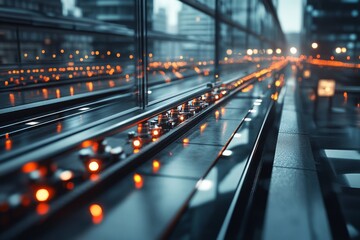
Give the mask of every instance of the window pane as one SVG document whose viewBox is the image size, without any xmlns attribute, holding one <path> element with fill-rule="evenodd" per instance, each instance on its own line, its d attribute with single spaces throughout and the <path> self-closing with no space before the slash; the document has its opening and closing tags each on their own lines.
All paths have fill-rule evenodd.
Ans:
<svg viewBox="0 0 360 240">
<path fill-rule="evenodd" d="M 154 20 L 152 26 L 148 31 L 148 58 L 149 62 L 148 71 L 148 85 L 151 93 L 149 96 L 149 102 L 166 97 L 176 95 L 189 89 L 205 84 L 213 79 L 214 59 L 214 22 L 213 18 L 191 7 L 176 0 L 160 1 L 162 0 L 154 0 L 152 16 Z"/>
<path fill-rule="evenodd" d="M 2 65 L 1 70 L 0 88 L 7 90 L 1 92 L 0 97 L 1 102 L 0 108 L 4 108 L 53 99 L 69 100 L 77 98 L 92 96 L 92 100 L 113 95 L 119 96 L 124 94 L 137 92 L 135 65 L 136 54 L 135 47 L 135 2 L 118 0 L 111 1 L 91 0 L 83 0 L 69 1 L 50 1 L 30 2 L 26 4 L 14 4 L 18 1 L 9 1 L 4 4 L 8 9 L 0 12 L 4 16 L 16 14 L 17 20 L 9 23 L 10 27 L 0 27 L 0 53 Z M 137 106 L 136 97 L 133 95 L 125 100 L 124 109 Z"/>
</svg>

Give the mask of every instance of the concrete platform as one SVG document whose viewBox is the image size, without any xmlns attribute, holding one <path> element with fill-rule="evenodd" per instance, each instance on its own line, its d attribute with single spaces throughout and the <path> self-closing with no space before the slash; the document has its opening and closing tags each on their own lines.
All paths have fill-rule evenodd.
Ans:
<svg viewBox="0 0 360 240">
<path fill-rule="evenodd" d="M 299 118 L 302 110 L 297 105 L 297 95 L 295 78 L 290 78 L 287 82 L 287 91 L 285 97 L 275 155 L 274 160 L 264 223 L 263 239 L 297 239 L 301 240 L 306 239 L 331 239 L 331 233 L 321 192 L 315 164 L 308 135 Z"/>
</svg>

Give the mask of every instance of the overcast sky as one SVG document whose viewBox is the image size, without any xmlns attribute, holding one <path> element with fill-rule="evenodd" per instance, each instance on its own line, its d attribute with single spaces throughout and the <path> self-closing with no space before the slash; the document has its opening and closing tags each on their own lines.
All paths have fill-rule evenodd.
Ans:
<svg viewBox="0 0 360 240">
<path fill-rule="evenodd" d="M 302 3 L 301 5 L 302 0 L 279 0 L 278 12 L 280 23 L 281 21 L 282 28 L 285 33 L 296 32 L 300 32 L 302 21 Z"/>
</svg>

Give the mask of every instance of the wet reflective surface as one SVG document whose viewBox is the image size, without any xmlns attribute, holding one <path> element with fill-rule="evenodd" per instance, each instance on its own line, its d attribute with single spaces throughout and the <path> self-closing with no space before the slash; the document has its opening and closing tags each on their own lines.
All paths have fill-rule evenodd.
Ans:
<svg viewBox="0 0 360 240">
<path fill-rule="evenodd" d="M 186 224 L 181 220 L 179 226 L 189 228 L 197 226 L 206 226 L 206 216 L 216 216 L 217 230 L 221 217 L 224 213 L 243 170 L 268 105 L 271 100 L 269 93 L 259 89 L 267 89 L 268 80 L 261 82 L 255 83 L 253 91 L 241 92 L 211 113 L 208 117 L 192 128 L 189 134 L 186 134 L 159 153 L 147 161 L 136 171 L 114 184 L 102 194 L 88 201 L 79 208 L 64 212 L 44 230 L 35 234 L 43 239 L 72 235 L 78 238 L 95 239 L 102 237 L 120 236 L 127 239 L 156 238 L 163 236 L 165 230 L 188 201 L 189 196 L 195 193 L 189 203 L 186 215 Z M 197 227 L 195 232 L 189 231 L 190 237 L 196 237 L 197 231 L 206 229 Z M 123 137 L 119 135 L 110 142 L 120 141 Z M 195 218 L 202 211 L 207 212 L 199 219 Z M 222 148 L 231 139 L 227 149 Z M 70 216 L 73 221 L 67 221 Z M 174 234 L 180 234 L 177 229 Z M 211 168 L 214 163 L 215 167 Z"/>
<path fill-rule="evenodd" d="M 345 219 L 332 227 L 342 234 L 341 236 L 347 235 L 350 239 L 358 239 L 360 236 L 360 223 L 359 219 L 360 209 L 358 203 L 360 200 L 359 188 L 360 178 L 360 154 L 360 109 L 358 105 L 360 101 L 358 87 L 354 79 L 357 70 L 350 68 L 338 68 L 311 66 L 311 77 L 301 79 L 299 83 L 301 87 L 302 104 L 306 114 L 305 118 L 307 122 L 306 126 L 311 138 L 312 147 L 319 162 L 318 171 L 319 171 L 325 200 L 328 204 L 327 208 L 330 216 L 333 214 L 341 214 Z M 317 96 L 313 89 L 316 89 L 316 79 L 322 79 L 325 78 L 336 79 L 336 91 L 334 96 L 330 98 Z"/>
</svg>

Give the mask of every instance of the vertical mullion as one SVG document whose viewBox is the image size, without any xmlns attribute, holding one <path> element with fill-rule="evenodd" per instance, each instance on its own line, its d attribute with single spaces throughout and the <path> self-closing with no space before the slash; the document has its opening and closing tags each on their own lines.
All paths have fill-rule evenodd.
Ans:
<svg viewBox="0 0 360 240">
<path fill-rule="evenodd" d="M 249 30 L 251 30 L 251 0 L 247 0 L 247 11 L 246 15 L 247 13 L 246 20 L 246 28 Z M 249 35 L 250 34 L 246 33 L 246 37 L 245 40 L 246 38 L 245 46 L 246 44 L 246 49 L 249 49 L 250 48 L 249 43 Z"/>
<path fill-rule="evenodd" d="M 215 81 L 216 83 L 219 78 L 220 80 L 219 73 L 220 75 L 219 64 L 220 46 L 220 20 L 219 22 L 220 14 L 221 0 L 215 0 L 215 16 L 214 20 L 215 26 L 215 34 L 214 38 L 215 46 L 215 57 L 214 55 L 215 61 L 214 60 L 215 66 L 215 74 L 214 72 L 215 77 Z"/>
<path fill-rule="evenodd" d="M 147 97 L 147 75 L 146 71 L 147 63 L 147 27 L 146 4 L 146 0 L 137 0 L 136 3 L 136 15 L 135 13 L 136 19 L 136 43 L 137 57 L 135 65 L 136 65 L 136 77 L 138 85 L 138 99 L 139 107 L 145 109 L 148 101 Z"/>
</svg>

